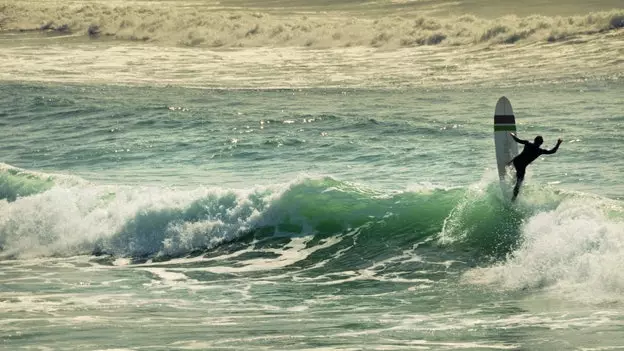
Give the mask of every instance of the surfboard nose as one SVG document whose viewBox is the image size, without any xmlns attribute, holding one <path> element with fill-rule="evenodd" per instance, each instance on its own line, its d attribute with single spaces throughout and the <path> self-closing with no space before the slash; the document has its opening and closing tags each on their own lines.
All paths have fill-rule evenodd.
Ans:
<svg viewBox="0 0 624 351">
<path fill-rule="evenodd" d="M 508 98 L 504 96 L 502 96 L 502 97 L 498 99 L 495 110 L 495 116 L 513 116 L 513 110 L 510 102 Z"/>
</svg>

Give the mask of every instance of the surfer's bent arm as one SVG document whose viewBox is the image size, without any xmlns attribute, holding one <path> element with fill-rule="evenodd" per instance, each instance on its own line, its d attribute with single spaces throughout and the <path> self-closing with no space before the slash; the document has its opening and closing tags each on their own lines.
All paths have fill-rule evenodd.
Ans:
<svg viewBox="0 0 624 351">
<path fill-rule="evenodd" d="M 544 154 L 555 154 L 558 149 L 562 141 L 561 139 L 558 139 L 557 144 L 552 149 L 548 150 L 544 150 L 543 153 Z"/>
<path fill-rule="evenodd" d="M 514 140 L 518 143 L 526 145 L 528 142 L 528 141 L 517 138 L 513 133 L 510 133 L 510 134 Z"/>
</svg>

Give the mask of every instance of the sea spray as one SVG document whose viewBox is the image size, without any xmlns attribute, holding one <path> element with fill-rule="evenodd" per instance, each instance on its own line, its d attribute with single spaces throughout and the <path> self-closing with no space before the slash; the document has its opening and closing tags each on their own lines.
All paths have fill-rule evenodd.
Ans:
<svg viewBox="0 0 624 351">
<path fill-rule="evenodd" d="M 468 281 L 490 284 L 512 290 L 529 289 L 542 289 L 567 298 L 587 302 L 598 302 L 621 301 L 621 294 L 624 289 L 623 261 L 624 255 L 624 211 L 619 203 L 607 199 L 580 197 L 571 195 L 554 209 L 537 213 L 525 219 L 520 229 L 522 238 L 521 245 L 504 260 L 493 266 L 475 269 L 466 273 L 464 278 Z"/>
</svg>

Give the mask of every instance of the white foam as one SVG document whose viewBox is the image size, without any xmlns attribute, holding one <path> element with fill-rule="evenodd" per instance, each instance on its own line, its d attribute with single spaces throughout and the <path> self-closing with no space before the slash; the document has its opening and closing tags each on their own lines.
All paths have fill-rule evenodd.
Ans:
<svg viewBox="0 0 624 351">
<path fill-rule="evenodd" d="M 185 271 L 206 271 L 214 273 L 234 273 L 258 271 L 265 271 L 279 269 L 288 266 L 305 259 L 314 252 L 332 246 L 342 240 L 336 237 L 327 239 L 323 243 L 306 248 L 307 243 L 313 238 L 313 234 L 309 236 L 295 237 L 287 244 L 281 248 L 275 249 L 265 249 L 260 251 L 275 254 L 279 257 L 269 259 L 261 258 L 247 260 L 238 263 L 236 267 L 224 266 L 215 266 L 211 267 L 186 269 Z M 249 249 L 238 251 L 232 254 L 219 256 L 219 260 L 240 256 L 253 250 Z"/>
<path fill-rule="evenodd" d="M 539 213 L 528 219 L 522 227 L 522 242 L 519 248 L 513 252 L 507 260 L 492 267 L 480 268 L 468 272 L 464 277 L 468 282 L 491 284 L 508 289 L 544 289 L 549 293 L 557 294 L 566 298 L 589 303 L 623 301 L 624 283 L 624 212 L 619 205 L 607 200 L 580 198 L 572 198 L 562 202 L 555 210 Z"/>
<path fill-rule="evenodd" d="M 98 185 L 83 182 L 77 185 L 58 185 L 42 193 L 20 198 L 13 202 L 0 201 L 0 242 L 3 256 L 33 257 L 40 256 L 89 254 L 98 248 L 124 256 L 138 252 L 169 255 L 185 253 L 195 249 L 205 249 L 236 237 L 258 220 L 260 213 L 248 197 L 260 188 L 240 190 L 215 188 L 180 189 L 153 187 L 141 187 Z M 180 222 L 174 218 L 166 224 L 166 228 L 148 228 L 150 235 L 139 232 L 135 233 L 134 222 L 138 216 L 151 213 L 158 217 L 158 211 L 165 211 L 164 216 L 168 216 L 167 211 L 185 210 L 192 202 L 212 196 L 210 203 L 233 196 L 232 208 L 221 208 L 222 214 L 194 222 Z M 276 186 L 263 198 L 265 206 L 287 186 Z M 120 239 L 109 241 L 125 232 Z M 116 265 L 128 262 L 116 261 Z"/>
<path fill-rule="evenodd" d="M 573 45 L 545 43 L 513 47 L 502 46 L 492 50 L 486 45 L 401 48 L 388 51 L 365 47 L 341 47 L 311 50 L 294 47 L 255 47 L 216 51 L 209 48 L 165 47 L 149 44 L 99 42 L 67 46 L 59 44 L 2 47 L 0 79 L 5 81 L 52 82 L 94 84 L 132 84 L 160 86 L 171 85 L 208 88 L 294 88 L 317 87 L 381 87 L 390 88 L 419 86 L 432 87 L 466 85 L 490 85 L 494 84 L 513 85 L 574 81 L 581 79 L 619 79 L 623 73 L 616 67 L 623 38 L 600 34 L 587 41 Z M 535 67 L 536 59 L 541 63 Z"/>
</svg>

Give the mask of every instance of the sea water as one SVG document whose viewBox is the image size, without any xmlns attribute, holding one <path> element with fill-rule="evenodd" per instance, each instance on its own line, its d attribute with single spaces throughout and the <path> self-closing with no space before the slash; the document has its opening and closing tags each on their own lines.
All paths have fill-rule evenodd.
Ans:
<svg viewBox="0 0 624 351">
<path fill-rule="evenodd" d="M 0 5 L 0 350 L 615 350 L 624 348 L 624 152 L 621 129 L 624 125 L 624 6 L 620 0 L 562 1 L 298 1 L 229 0 L 221 1 L 6 1 Z M 493 138 L 493 107 L 500 96 L 508 96 L 515 110 L 519 137 L 530 140 L 542 134 L 547 149 L 564 140 L 557 154 L 540 157 L 530 166 L 519 199 L 511 204 L 506 192 L 514 180 L 499 184 Z"/>
</svg>

